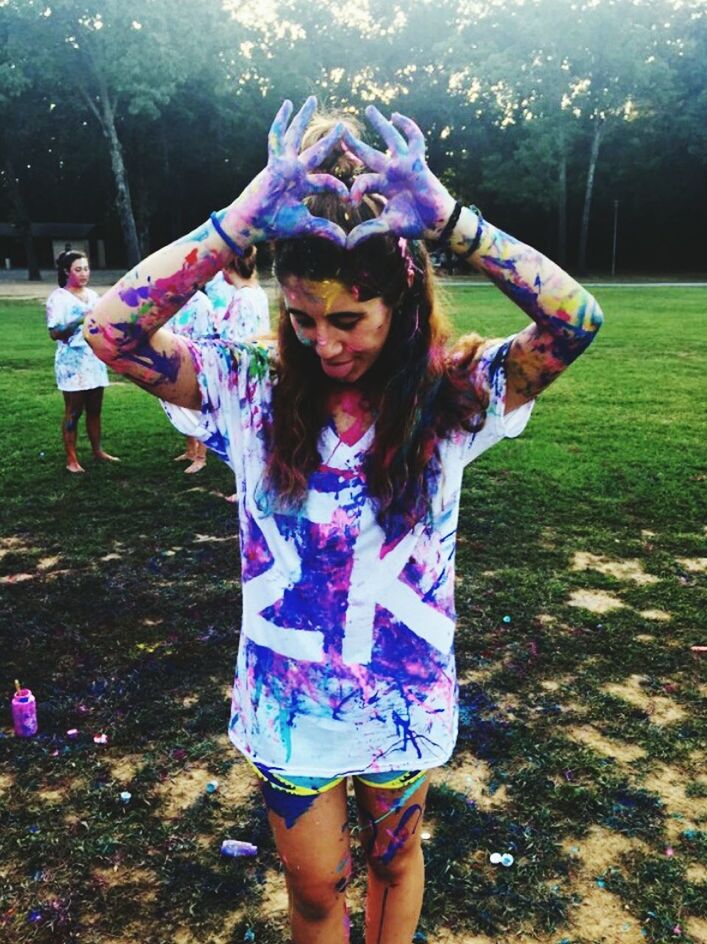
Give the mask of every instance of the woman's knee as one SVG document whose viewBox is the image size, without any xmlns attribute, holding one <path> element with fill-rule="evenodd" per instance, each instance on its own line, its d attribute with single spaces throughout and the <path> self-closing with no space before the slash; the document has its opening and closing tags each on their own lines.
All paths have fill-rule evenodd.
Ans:
<svg viewBox="0 0 707 944">
<path fill-rule="evenodd" d="M 385 884 L 395 885 L 403 881 L 410 875 L 416 873 L 423 864 L 423 855 L 419 837 L 412 835 L 407 837 L 391 837 L 382 844 L 377 844 L 370 848 L 366 849 L 366 856 L 369 869 L 379 881 Z"/>
<path fill-rule="evenodd" d="M 341 872 L 334 875 L 322 876 L 303 875 L 301 870 L 292 870 L 288 868 L 286 872 L 288 888 L 293 908 L 308 921 L 325 921 L 339 905 L 341 897 L 345 892 L 351 873 L 350 859 L 348 864 Z"/>
<path fill-rule="evenodd" d="M 66 408 L 64 414 L 64 426 L 68 432 L 72 432 L 76 430 L 83 411 L 82 405 L 73 405 Z"/>
</svg>

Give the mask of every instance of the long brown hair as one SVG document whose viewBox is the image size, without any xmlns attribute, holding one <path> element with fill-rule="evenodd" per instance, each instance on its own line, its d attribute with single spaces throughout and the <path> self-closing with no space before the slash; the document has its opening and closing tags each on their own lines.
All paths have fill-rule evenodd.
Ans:
<svg viewBox="0 0 707 944">
<path fill-rule="evenodd" d="M 431 480 L 439 473 L 438 441 L 456 429 L 475 431 L 483 427 L 488 403 L 483 392 L 474 389 L 468 379 L 470 366 L 483 343 L 478 336 L 470 336 L 454 349 L 449 347 L 450 327 L 434 297 L 434 276 L 424 243 L 387 234 L 372 237 L 349 251 L 323 238 L 304 238 L 278 241 L 275 248 L 274 273 L 281 284 L 289 275 L 316 282 L 334 279 L 362 301 L 378 297 L 393 310 L 389 334 L 377 360 L 358 383 L 371 406 L 375 419 L 375 438 L 364 463 L 369 493 L 377 503 L 379 521 L 401 515 L 409 525 L 421 519 L 428 511 Z M 297 506 L 305 496 L 308 480 L 322 462 L 316 445 L 327 418 L 327 394 L 332 388 L 313 349 L 300 343 L 281 300 L 278 335 L 279 353 L 274 397 L 270 456 L 266 476 L 268 490 L 282 506 Z M 307 199 L 310 213 L 336 222 L 347 232 L 359 223 L 379 215 L 381 198 L 366 198 L 357 209 L 326 192 Z M 346 153 L 324 169 L 350 182 L 351 162 Z"/>
</svg>

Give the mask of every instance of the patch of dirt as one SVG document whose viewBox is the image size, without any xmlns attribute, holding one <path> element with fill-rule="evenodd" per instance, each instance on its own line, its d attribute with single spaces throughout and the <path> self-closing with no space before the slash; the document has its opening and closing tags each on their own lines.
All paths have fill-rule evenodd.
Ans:
<svg viewBox="0 0 707 944">
<path fill-rule="evenodd" d="M 163 814 L 168 818 L 176 818 L 206 793 L 206 787 L 208 782 L 217 780 L 215 775 L 205 767 L 197 766 L 188 766 L 179 771 L 174 773 L 166 780 L 156 786 L 155 793 L 161 801 Z"/>
<path fill-rule="evenodd" d="M 570 911 L 569 930 L 581 936 L 590 929 L 592 940 L 604 944 L 640 944 L 644 941 L 639 924 L 617 897 L 596 884 L 609 868 L 619 868 L 621 857 L 635 850 L 644 851 L 648 848 L 640 840 L 600 827 L 593 827 L 586 836 L 580 839 L 567 838 L 562 844 L 563 850 L 572 860 L 571 872 L 572 892 L 581 898 L 581 902 Z"/>
<path fill-rule="evenodd" d="M 654 768 L 652 772 L 646 776 L 641 785 L 645 789 L 657 795 L 663 803 L 668 817 L 665 823 L 666 834 L 669 841 L 674 842 L 678 840 L 682 832 L 687 829 L 700 829 L 707 818 L 707 799 L 703 797 L 688 797 L 685 793 L 685 788 L 689 782 L 689 777 L 679 768 L 661 765 Z"/>
<path fill-rule="evenodd" d="M 485 811 L 499 808 L 506 804 L 509 800 L 505 785 L 501 785 L 495 792 L 491 793 L 488 787 L 493 778 L 493 771 L 489 764 L 477 758 L 471 758 L 467 763 L 457 767 L 445 766 L 434 770 L 431 775 L 431 783 L 438 787 L 444 786 L 465 796 L 469 800 L 474 802 L 478 808 Z"/>
<path fill-rule="evenodd" d="M 497 672 L 503 668 L 505 660 L 501 659 L 468 671 L 459 676 L 459 684 L 462 685 L 470 683 L 484 686 L 482 685 L 486 682 Z"/>
<path fill-rule="evenodd" d="M 676 558 L 677 561 L 686 572 L 693 573 L 707 573 L 707 557 L 700 557 L 698 558 Z"/>
<path fill-rule="evenodd" d="M 599 753 L 613 758 L 619 763 L 628 763 L 646 756 L 646 751 L 639 746 L 622 740 L 616 740 L 605 737 L 592 724 L 582 726 L 575 726 L 566 730 L 566 734 L 569 738 L 577 740 Z"/>
<path fill-rule="evenodd" d="M 639 585 L 646 585 L 658 582 L 659 578 L 654 575 L 645 573 L 642 564 L 636 559 L 629 559 L 619 560 L 595 555 L 585 552 L 575 552 L 570 569 L 578 571 L 594 570 L 603 574 L 612 576 L 620 580 L 629 580 Z"/>
<path fill-rule="evenodd" d="M 161 799 L 163 812 L 166 817 L 177 817 L 204 795 L 208 782 L 218 782 L 218 795 L 222 802 L 229 806 L 237 806 L 249 801 L 258 789 L 256 776 L 245 762 L 239 759 L 233 765 L 226 776 L 217 777 L 214 771 L 198 764 L 190 765 L 175 773 L 155 788 L 157 796 Z M 225 749 L 233 751 L 230 740 Z"/>
<path fill-rule="evenodd" d="M 673 618 L 671 614 L 663 610 L 655 608 L 638 611 L 643 618 L 656 621 L 669 621 Z"/>
<path fill-rule="evenodd" d="M 621 856 L 636 850 L 647 851 L 648 847 L 642 841 L 608 829 L 595 826 L 590 829 L 586 836 L 580 839 L 569 837 L 562 841 L 563 852 L 571 858 L 574 864 L 572 870 L 577 876 L 588 875 L 594 880 L 602 874 L 610 867 L 617 867 Z"/>
<path fill-rule="evenodd" d="M 233 930 L 236 924 L 242 920 L 245 913 L 243 909 L 235 909 L 223 917 L 221 926 L 218 931 L 209 932 L 208 944 L 230 944 L 233 940 Z M 204 944 L 203 936 L 195 937 L 191 929 L 185 928 L 176 930 L 170 940 L 170 944 Z M 142 940 L 142 937 L 135 940 Z"/>
<path fill-rule="evenodd" d="M 688 881 L 695 884 L 699 884 L 707 882 L 707 866 L 697 862 L 688 864 L 686 871 L 686 877 Z M 707 940 L 707 934 L 704 939 Z"/>
<path fill-rule="evenodd" d="M 649 634 L 638 634 L 633 638 L 636 640 L 645 643 L 651 643 L 656 641 L 656 637 Z"/>
<path fill-rule="evenodd" d="M 551 679 L 547 679 L 540 682 L 541 687 L 547 691 L 554 692 L 562 688 L 569 688 L 575 680 L 575 676 L 570 675 L 558 677 Z"/>
<path fill-rule="evenodd" d="M 0 795 L 4 793 L 9 793 L 15 781 L 11 775 L 0 772 Z"/>
<path fill-rule="evenodd" d="M 690 916 L 685 919 L 683 923 L 683 931 L 695 941 L 707 941 L 707 919 L 694 916 Z"/>
<path fill-rule="evenodd" d="M 640 675 L 632 675 L 618 683 L 609 683 L 603 686 L 602 690 L 612 696 L 623 700 L 647 713 L 652 723 L 662 725 L 669 724 L 684 719 L 686 714 L 683 708 L 667 697 L 652 695 L 643 688 L 644 677 Z"/>
<path fill-rule="evenodd" d="M 579 590 L 572 591 L 567 604 L 574 607 L 582 608 L 594 613 L 602 614 L 627 606 L 619 598 L 608 592 L 599 590 Z"/>
<path fill-rule="evenodd" d="M 267 918 L 286 918 L 288 909 L 288 897 L 284 875 L 280 870 L 270 869 L 265 874 L 265 879 L 262 890 L 263 896 L 260 912 Z"/>
<path fill-rule="evenodd" d="M 601 942 L 601 944 L 645 944 L 645 939 L 641 932 L 641 926 L 620 899 L 607 890 L 596 885 L 587 883 L 586 887 L 577 889 L 577 894 L 582 895 L 582 900 L 578 906 L 572 910 L 569 926 L 576 935 L 584 935 L 589 929 L 592 942 Z"/>
<path fill-rule="evenodd" d="M 93 869 L 91 873 L 93 879 L 101 886 L 113 888 L 126 887 L 138 904 L 152 904 L 157 898 L 160 884 L 157 875 L 149 869 L 118 864 L 111 868 L 98 867 Z"/>
<path fill-rule="evenodd" d="M 134 779 L 144 762 L 144 756 L 137 754 L 128 754 L 116 759 L 106 758 L 106 762 L 110 768 L 112 779 L 123 784 L 127 784 Z"/>
</svg>

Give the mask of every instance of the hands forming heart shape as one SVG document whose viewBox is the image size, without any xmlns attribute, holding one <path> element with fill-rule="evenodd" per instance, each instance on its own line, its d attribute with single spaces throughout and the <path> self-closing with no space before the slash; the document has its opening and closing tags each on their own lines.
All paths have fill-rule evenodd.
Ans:
<svg viewBox="0 0 707 944">
<path fill-rule="evenodd" d="M 307 236 L 324 237 L 349 250 L 372 236 L 386 233 L 411 238 L 434 239 L 442 231 L 454 208 L 455 200 L 426 165 L 424 136 L 413 120 L 395 112 L 389 121 L 373 105 L 366 108 L 366 116 L 388 147 L 385 153 L 362 142 L 341 124 L 337 124 L 330 132 L 310 147 L 301 150 L 304 133 L 316 109 L 316 98 L 311 95 L 291 121 L 293 106 L 287 99 L 280 107 L 268 134 L 268 164 L 228 209 L 224 224 L 233 216 L 232 228 L 251 242 Z M 303 202 L 307 196 L 327 191 L 335 193 L 343 200 L 356 207 L 367 193 L 376 193 L 387 199 L 379 217 L 359 224 L 348 235 L 337 224 L 311 214 Z M 361 160 L 368 170 L 357 177 L 350 189 L 333 175 L 315 172 L 324 159 L 341 144 Z"/>
</svg>

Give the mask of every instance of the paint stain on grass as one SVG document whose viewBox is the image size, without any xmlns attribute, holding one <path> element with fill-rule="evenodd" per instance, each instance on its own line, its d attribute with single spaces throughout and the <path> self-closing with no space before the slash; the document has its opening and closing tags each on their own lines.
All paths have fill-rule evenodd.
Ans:
<svg viewBox="0 0 707 944">
<path fill-rule="evenodd" d="M 647 585 L 657 583 L 659 578 L 654 575 L 645 572 L 641 563 L 635 559 L 628 559 L 620 560 L 599 556 L 586 552 L 576 552 L 572 557 L 571 569 L 575 571 L 593 570 L 603 574 L 611 576 L 622 581 L 631 581 L 638 585 Z"/>
<path fill-rule="evenodd" d="M 623 700 L 647 713 L 652 723 L 660 725 L 666 725 L 682 720 L 686 717 L 686 712 L 670 698 L 653 694 L 645 689 L 645 677 L 638 675 L 632 675 L 619 682 L 606 683 L 601 690 L 617 698 Z"/>
<path fill-rule="evenodd" d="M 579 589 L 571 593 L 567 602 L 569 606 L 581 608 L 597 614 L 602 614 L 626 607 L 626 605 L 619 598 L 608 592 L 599 590 Z"/>
</svg>

